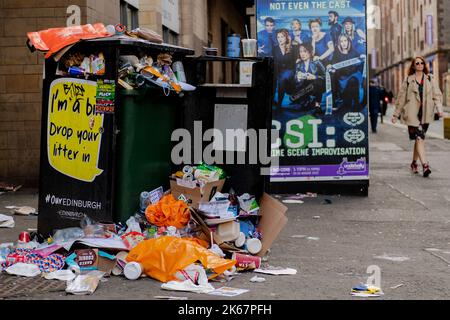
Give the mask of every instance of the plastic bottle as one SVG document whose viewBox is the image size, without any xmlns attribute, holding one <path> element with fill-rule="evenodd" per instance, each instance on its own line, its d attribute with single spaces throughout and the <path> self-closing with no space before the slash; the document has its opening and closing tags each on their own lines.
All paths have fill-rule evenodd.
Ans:
<svg viewBox="0 0 450 320">
<path fill-rule="evenodd" d="M 57 243 L 61 243 L 66 242 L 72 240 L 76 240 L 80 239 L 84 237 L 84 231 L 80 228 L 67 228 L 69 229 L 58 230 L 53 237 L 54 242 Z"/>
</svg>

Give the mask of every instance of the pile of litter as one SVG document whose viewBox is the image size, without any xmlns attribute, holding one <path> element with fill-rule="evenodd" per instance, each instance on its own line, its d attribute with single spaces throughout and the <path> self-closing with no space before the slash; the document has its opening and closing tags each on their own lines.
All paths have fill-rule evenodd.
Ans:
<svg viewBox="0 0 450 320">
<path fill-rule="evenodd" d="M 131 216 L 126 223 L 101 223 L 86 216 L 81 222 L 79 227 L 57 230 L 47 240 L 37 233 L 22 232 L 17 242 L 0 245 L 0 270 L 7 275 L 32 278 L 41 277 L 48 281 L 66 281 L 66 294 L 83 295 L 92 295 L 105 277 L 118 276 L 134 281 L 151 278 L 160 281 L 162 290 L 191 292 L 231 297 L 246 293 L 249 289 L 239 289 L 226 286 L 215 288 L 212 283 L 229 283 L 242 272 L 279 276 L 297 274 L 295 269 L 270 267 L 263 264 L 263 259 L 287 222 L 286 214 L 287 208 L 266 194 L 258 201 L 252 194 L 236 195 L 232 190 L 228 193 L 221 193 L 226 177 L 225 172 L 220 168 L 203 164 L 196 167 L 185 167 L 171 177 L 172 190 L 164 192 L 162 187 L 152 191 L 142 193 L 139 201 L 140 211 Z M 249 281 L 262 284 L 267 279 L 256 276 Z M 174 298 L 162 296 L 165 300 Z"/>
</svg>

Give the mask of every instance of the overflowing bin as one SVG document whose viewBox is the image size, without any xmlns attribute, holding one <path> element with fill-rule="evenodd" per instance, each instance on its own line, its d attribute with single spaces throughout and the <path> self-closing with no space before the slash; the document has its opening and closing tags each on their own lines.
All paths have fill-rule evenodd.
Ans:
<svg viewBox="0 0 450 320">
<path fill-rule="evenodd" d="M 139 89 L 125 90 L 128 85 L 120 80 L 121 57 L 130 55 L 156 57 L 162 53 L 182 62 L 186 55 L 193 55 L 193 50 L 174 46 L 158 44 L 127 37 L 114 36 L 106 38 L 78 42 L 65 52 L 56 62 L 54 58 L 46 59 L 43 92 L 40 178 L 39 213 L 38 231 L 45 236 L 56 230 L 79 225 L 85 215 L 99 222 L 123 222 L 139 209 L 139 194 L 154 187 L 168 186 L 168 176 L 171 171 L 170 151 L 171 147 L 170 137 L 180 118 L 180 95 L 168 93 L 168 89 L 149 82 Z M 79 72 L 78 63 L 87 64 L 84 69 L 91 68 L 91 73 Z M 99 65 L 100 72 L 93 73 L 92 68 Z"/>
</svg>

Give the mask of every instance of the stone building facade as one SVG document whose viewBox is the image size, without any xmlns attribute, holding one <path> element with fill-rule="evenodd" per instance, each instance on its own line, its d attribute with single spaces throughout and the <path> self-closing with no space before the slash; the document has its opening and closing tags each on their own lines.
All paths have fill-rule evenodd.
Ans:
<svg viewBox="0 0 450 320">
<path fill-rule="evenodd" d="M 79 6 L 79 24 L 102 22 L 106 25 L 119 23 L 128 18 L 128 25 L 134 24 L 152 29 L 163 35 L 167 42 L 195 49 L 197 54 L 201 54 L 204 46 L 213 46 L 219 48 L 219 54 L 225 54 L 224 37 L 228 32 L 233 31 L 243 35 L 247 21 L 246 6 L 253 6 L 253 0 L 232 0 L 228 1 L 218 0 L 0 0 L 0 181 L 16 182 L 30 186 L 37 186 L 39 174 L 40 136 L 42 100 L 42 91 L 43 55 L 30 52 L 26 46 L 26 33 L 56 27 L 64 27 L 73 16 L 73 12 L 67 9 L 72 5 Z M 222 72 L 220 68 L 214 71 L 219 79 Z"/>
<path fill-rule="evenodd" d="M 376 55 L 377 63 L 374 69 L 374 73 L 386 88 L 397 94 L 400 86 L 407 74 L 411 59 L 417 56 L 424 56 L 431 70 L 439 78 L 440 83 L 447 95 L 446 104 L 450 105 L 450 79 L 448 74 L 450 63 L 450 37 L 449 33 L 450 13 L 450 2 L 446 0 L 372 0 L 373 5 L 378 6 L 380 11 L 381 25 L 380 29 L 374 31 L 375 42 L 369 51 Z"/>
</svg>

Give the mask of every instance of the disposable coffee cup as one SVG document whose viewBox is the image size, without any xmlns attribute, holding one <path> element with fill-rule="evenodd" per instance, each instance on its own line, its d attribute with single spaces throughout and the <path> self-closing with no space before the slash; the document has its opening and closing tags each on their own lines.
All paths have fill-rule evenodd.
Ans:
<svg viewBox="0 0 450 320">
<path fill-rule="evenodd" d="M 254 255 L 258 254 L 262 249 L 262 244 L 260 240 L 255 238 L 251 239 L 248 239 L 246 243 L 247 247 L 248 252 Z"/>
<path fill-rule="evenodd" d="M 257 55 L 257 40 L 253 39 L 242 39 L 243 52 L 243 56 L 246 57 L 256 57 Z"/>
<path fill-rule="evenodd" d="M 238 239 L 235 242 L 235 246 L 238 248 L 242 248 L 244 245 L 246 241 L 246 237 L 244 233 L 241 232 Z"/>
<path fill-rule="evenodd" d="M 131 262 L 126 265 L 124 269 L 124 273 L 125 277 L 129 280 L 137 280 L 142 276 L 143 270 L 144 269 L 142 265 L 136 262 Z"/>
<path fill-rule="evenodd" d="M 123 275 L 125 266 L 126 266 L 126 258 L 128 254 L 127 252 L 119 252 L 116 256 L 116 264 L 112 271 L 112 273 L 114 276 L 118 276 Z"/>
<path fill-rule="evenodd" d="M 236 268 L 239 270 L 250 270 L 259 269 L 261 266 L 262 259 L 259 257 L 246 255 L 238 253 L 234 253 L 232 256 L 232 260 L 236 261 Z"/>
</svg>

